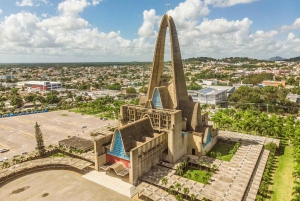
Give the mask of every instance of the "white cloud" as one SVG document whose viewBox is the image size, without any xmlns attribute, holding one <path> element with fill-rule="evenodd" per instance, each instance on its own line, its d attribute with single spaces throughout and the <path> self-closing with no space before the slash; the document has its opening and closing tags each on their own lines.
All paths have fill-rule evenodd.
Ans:
<svg viewBox="0 0 300 201">
<path fill-rule="evenodd" d="M 292 25 L 284 25 L 280 27 L 281 31 L 287 31 L 291 30 L 300 29 L 300 18 L 297 18 Z"/>
<path fill-rule="evenodd" d="M 7 58 L 12 58 L 12 62 L 21 54 L 23 59 L 27 54 L 29 58 L 34 58 L 31 62 L 43 58 L 42 62 L 53 61 L 88 61 L 115 61 L 150 60 L 153 56 L 154 47 L 158 28 L 161 18 L 154 9 L 143 11 L 143 22 L 141 26 L 138 30 L 138 38 L 131 40 L 123 38 L 121 32 L 117 30 L 106 33 L 100 31 L 96 28 L 92 28 L 87 20 L 83 19 L 80 15 L 86 7 L 94 5 L 92 0 L 65 0 L 58 5 L 58 15 L 50 17 L 45 13 L 38 17 L 34 13 L 22 12 L 6 16 L 4 20 L 0 21 L 0 60 L 7 62 Z M 245 56 L 264 59 L 277 55 L 288 58 L 300 54 L 300 36 L 293 33 L 285 33 L 274 30 L 260 30 L 253 32 L 251 31 L 252 21 L 247 18 L 235 20 L 228 20 L 224 18 L 218 19 L 209 19 L 207 16 L 210 11 L 206 4 L 199 0 L 187 0 L 168 12 L 173 18 L 177 28 L 181 51 L 183 58 L 202 56 L 208 56 L 217 58 L 221 58 L 231 56 Z M 296 20 L 293 26 L 297 25 Z M 167 46 L 166 53 L 169 51 Z M 168 39 L 166 45 L 169 44 Z M 4 55 L 11 55 L 7 57 Z"/>
<path fill-rule="evenodd" d="M 94 5 L 98 5 L 102 0 L 92 0 L 92 4 Z"/>
<path fill-rule="evenodd" d="M 0 8 L 0 14 L 2 14 L 2 10 Z"/>
<path fill-rule="evenodd" d="M 154 31 L 154 26 L 157 25 L 157 24 L 160 19 L 160 17 L 156 15 L 156 11 L 153 9 L 152 9 L 148 11 L 146 9 L 143 13 L 143 18 L 144 20 L 142 26 L 139 28 L 138 33 L 140 37 L 151 37 L 156 35 L 156 31 Z"/>
<path fill-rule="evenodd" d="M 174 20 L 175 22 L 176 20 L 176 26 L 179 30 L 188 28 L 188 29 L 192 28 L 196 25 L 199 18 L 203 17 L 209 14 L 210 10 L 208 9 L 207 5 L 200 0 L 186 0 L 185 2 L 181 3 L 176 7 L 172 10 L 168 11 L 168 15 L 172 16 Z"/>
<path fill-rule="evenodd" d="M 48 13 L 42 13 L 41 16 L 45 18 L 48 16 Z"/>
<path fill-rule="evenodd" d="M 16 4 L 18 6 L 33 6 L 33 4 L 32 0 L 22 0 L 21 2 L 17 1 Z"/>
<path fill-rule="evenodd" d="M 60 13 L 58 16 L 54 16 L 50 18 L 42 20 L 42 21 L 37 24 L 38 27 L 42 27 L 50 30 L 65 31 L 70 31 L 82 28 L 89 26 L 89 23 L 78 15 L 80 13 L 88 6 L 91 4 L 85 0 L 67 0 L 62 2 L 58 5 L 58 9 Z"/>
<path fill-rule="evenodd" d="M 66 0 L 58 4 L 58 9 L 62 14 L 67 15 L 76 15 L 84 10 L 90 3 L 88 1 L 84 0 Z"/>
<path fill-rule="evenodd" d="M 226 7 L 233 6 L 237 4 L 242 4 L 251 3 L 255 1 L 260 1 L 258 0 L 204 0 L 205 2 L 205 3 L 213 5 L 215 7 Z"/>
</svg>

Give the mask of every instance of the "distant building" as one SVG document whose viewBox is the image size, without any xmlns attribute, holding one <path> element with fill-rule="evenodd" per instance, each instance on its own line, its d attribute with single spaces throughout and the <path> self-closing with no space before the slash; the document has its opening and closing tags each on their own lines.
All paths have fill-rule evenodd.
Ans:
<svg viewBox="0 0 300 201">
<path fill-rule="evenodd" d="M 285 81 L 263 81 L 262 84 L 262 86 L 275 86 L 276 87 L 281 86 L 279 85 L 285 86 Z"/>
<path fill-rule="evenodd" d="M 191 92 L 190 90 L 189 93 L 191 95 L 194 102 L 199 102 L 201 105 L 204 104 L 218 105 L 225 101 L 227 101 L 227 90 L 219 90 L 212 88 L 207 88 L 200 90 Z"/>
<path fill-rule="evenodd" d="M 202 80 L 203 84 L 208 85 L 217 85 L 218 84 L 218 80 Z"/>
<path fill-rule="evenodd" d="M 35 89 L 43 91 L 48 91 L 61 89 L 62 87 L 62 83 L 60 82 L 41 81 L 27 81 L 29 82 L 25 82 L 24 85 L 28 89 Z"/>
<path fill-rule="evenodd" d="M 0 75 L 0 81 L 3 80 L 10 80 L 14 79 L 14 76 L 12 75 Z"/>
<path fill-rule="evenodd" d="M 300 104 L 300 95 L 289 93 L 286 98 L 292 102 L 294 102 Z"/>
<path fill-rule="evenodd" d="M 253 87 L 253 84 L 233 84 L 233 88 L 234 86 L 236 90 L 237 89 L 242 86 Z"/>
</svg>

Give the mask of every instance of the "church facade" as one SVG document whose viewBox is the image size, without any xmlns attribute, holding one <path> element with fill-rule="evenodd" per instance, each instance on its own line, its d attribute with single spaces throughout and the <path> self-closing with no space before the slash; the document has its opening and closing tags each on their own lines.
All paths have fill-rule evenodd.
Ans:
<svg viewBox="0 0 300 201">
<path fill-rule="evenodd" d="M 104 136 L 95 140 L 96 170 L 104 169 L 102 170 L 113 169 L 117 175 L 124 176 L 129 174 L 129 183 L 136 184 L 139 177 L 160 161 L 164 161 L 170 163 L 174 163 L 187 154 L 201 156 L 211 149 L 217 140 L 218 130 L 213 129 L 212 125 L 208 125 L 208 113 L 201 114 L 201 107 L 199 102 L 193 102 L 192 97 L 188 95 L 184 74 L 179 43 L 175 24 L 171 16 L 164 15 L 161 22 L 160 26 L 153 59 L 151 74 L 147 95 L 141 97 L 138 105 L 122 105 L 120 111 L 120 126 L 115 131 L 113 135 Z M 172 74 L 170 80 L 166 79 L 163 71 L 164 61 L 165 42 L 167 27 L 169 31 L 171 50 Z"/>
</svg>

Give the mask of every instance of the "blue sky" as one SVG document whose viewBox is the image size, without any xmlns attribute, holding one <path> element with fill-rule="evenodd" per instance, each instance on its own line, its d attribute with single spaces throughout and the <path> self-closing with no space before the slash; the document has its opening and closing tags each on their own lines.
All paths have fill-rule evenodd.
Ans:
<svg viewBox="0 0 300 201">
<path fill-rule="evenodd" d="M 42 62 L 97 61 L 152 61 L 155 41 L 161 16 L 166 13 L 166 3 L 170 3 L 168 14 L 173 17 L 178 31 L 182 54 L 183 58 L 203 56 L 208 56 L 218 58 L 233 56 L 246 56 L 254 58 L 264 59 L 276 56 L 280 56 L 288 58 L 300 55 L 300 16 L 299 12 L 300 0 L 186 0 L 101 0 L 68 0 L 62 1 L 52 0 L 0 0 L 0 62 Z"/>
</svg>

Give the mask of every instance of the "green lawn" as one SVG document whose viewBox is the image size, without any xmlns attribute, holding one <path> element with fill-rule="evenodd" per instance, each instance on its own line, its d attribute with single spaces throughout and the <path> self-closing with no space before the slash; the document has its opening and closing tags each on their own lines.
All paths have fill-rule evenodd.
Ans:
<svg viewBox="0 0 300 201">
<path fill-rule="evenodd" d="M 204 178 L 206 175 L 207 171 L 195 169 L 190 169 L 188 170 L 187 170 L 183 176 L 184 177 L 198 182 L 206 184 L 207 182 L 207 180 L 206 182 Z M 195 175 L 197 172 L 199 176 L 197 179 L 195 176 Z M 190 173 L 190 177 L 189 175 Z"/>
<path fill-rule="evenodd" d="M 74 108 L 69 111 L 73 112 L 87 115 L 91 115 L 97 117 L 105 117 L 109 119 L 114 120 L 114 114 L 112 113 L 105 112 L 101 112 L 94 110 L 94 111 L 91 109 L 87 110 L 83 111 L 85 110 L 80 111 L 79 109 L 75 108 Z"/>
<path fill-rule="evenodd" d="M 234 148 L 234 144 L 230 144 L 217 142 L 214 146 L 210 151 L 208 154 L 208 156 L 213 157 L 210 153 L 213 152 L 218 153 L 216 152 L 220 152 L 221 153 L 221 157 L 218 158 L 218 159 L 226 161 L 230 161 L 233 156 L 233 154 L 228 153 Z"/>
<path fill-rule="evenodd" d="M 275 173 L 273 182 L 274 184 L 272 188 L 273 193 L 271 197 L 271 201 L 289 201 L 293 198 L 292 197 L 293 179 L 292 175 L 294 163 L 293 165 L 293 155 L 292 157 L 293 150 L 292 146 L 286 146 L 284 151 L 284 155 L 279 156 L 278 161 L 278 166 Z"/>
</svg>

